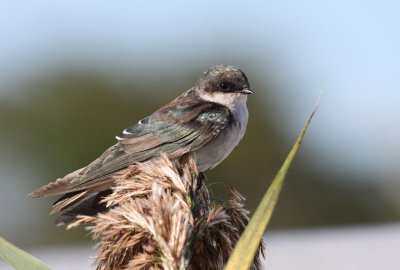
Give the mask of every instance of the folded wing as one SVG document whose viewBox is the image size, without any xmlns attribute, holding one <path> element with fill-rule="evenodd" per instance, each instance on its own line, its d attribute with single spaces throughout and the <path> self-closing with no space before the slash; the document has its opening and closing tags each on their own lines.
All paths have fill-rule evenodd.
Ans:
<svg viewBox="0 0 400 270">
<path fill-rule="evenodd" d="M 63 178 L 56 181 L 33 192 L 31 196 L 47 196 L 67 193 L 90 189 L 103 190 L 113 181 L 112 175 L 121 170 L 136 162 L 142 162 L 160 154 L 165 153 L 172 158 L 178 157 L 187 152 L 197 150 L 207 143 L 216 136 L 228 125 L 231 120 L 231 114 L 228 108 L 215 103 L 202 101 L 191 98 L 183 97 L 182 99 L 178 99 L 163 107 L 150 116 L 140 121 L 117 136 L 118 143 L 108 149 L 98 158 L 86 167 L 79 171 L 79 174 L 72 178 Z"/>
</svg>

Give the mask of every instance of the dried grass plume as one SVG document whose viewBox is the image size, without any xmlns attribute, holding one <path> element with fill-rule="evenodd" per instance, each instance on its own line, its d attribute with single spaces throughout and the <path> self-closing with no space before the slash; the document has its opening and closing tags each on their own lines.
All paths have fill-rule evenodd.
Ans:
<svg viewBox="0 0 400 270">
<path fill-rule="evenodd" d="M 187 154 L 178 161 L 173 162 L 165 156 L 143 163 L 132 165 L 129 172 L 118 179 L 112 193 L 103 200 L 110 210 L 95 216 L 80 216 L 69 228 L 83 224 L 87 225 L 94 239 L 98 241 L 98 253 L 96 259 L 98 270 L 134 269 L 203 269 L 222 269 L 225 265 L 232 250 L 248 222 L 249 213 L 244 207 L 244 198 L 234 189 L 230 189 L 230 199 L 222 204 L 218 204 L 210 199 L 208 189 L 202 180 L 202 174 L 199 174 L 192 154 Z M 261 269 L 259 257 L 262 253 L 262 244 L 252 266 L 252 270 Z"/>
</svg>

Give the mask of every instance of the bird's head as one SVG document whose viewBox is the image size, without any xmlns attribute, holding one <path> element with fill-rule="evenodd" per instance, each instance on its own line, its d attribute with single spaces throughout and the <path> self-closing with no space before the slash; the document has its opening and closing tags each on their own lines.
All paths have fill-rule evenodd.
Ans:
<svg viewBox="0 0 400 270">
<path fill-rule="evenodd" d="M 249 95 L 254 93 L 250 88 L 249 82 L 246 76 L 242 70 L 234 66 L 228 65 L 218 65 L 209 69 L 199 76 L 199 77 L 194 88 L 198 93 L 200 97 L 206 100 L 224 105 L 230 108 L 236 107 L 239 104 L 246 103 L 248 94 Z"/>
<path fill-rule="evenodd" d="M 209 69 L 199 76 L 196 84 L 196 88 L 201 92 L 205 92 L 210 94 L 215 93 L 232 93 L 244 95 L 248 95 L 254 93 L 250 89 L 250 85 L 248 80 L 246 76 L 242 70 L 234 66 L 228 65 L 218 65 Z"/>
</svg>

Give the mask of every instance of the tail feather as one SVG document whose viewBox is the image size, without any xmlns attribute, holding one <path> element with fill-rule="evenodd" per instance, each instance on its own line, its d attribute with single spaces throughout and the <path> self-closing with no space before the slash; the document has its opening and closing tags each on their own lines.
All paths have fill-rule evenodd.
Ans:
<svg viewBox="0 0 400 270">
<path fill-rule="evenodd" d="M 105 191 L 95 192 L 91 193 L 86 196 L 77 199 L 77 201 L 71 206 L 70 206 L 62 213 L 56 218 L 55 223 L 58 226 L 66 225 L 76 220 L 79 215 L 83 215 L 92 216 L 107 210 L 106 204 L 102 202 L 103 198 L 111 194 L 111 190 L 103 190 Z"/>
<path fill-rule="evenodd" d="M 84 191 L 80 192 L 75 192 L 71 194 L 69 194 L 69 193 L 62 197 L 57 201 L 53 204 L 52 210 L 50 213 L 50 214 L 54 214 L 59 212 L 61 211 L 75 202 L 80 199 L 87 193 L 87 191 Z"/>
</svg>

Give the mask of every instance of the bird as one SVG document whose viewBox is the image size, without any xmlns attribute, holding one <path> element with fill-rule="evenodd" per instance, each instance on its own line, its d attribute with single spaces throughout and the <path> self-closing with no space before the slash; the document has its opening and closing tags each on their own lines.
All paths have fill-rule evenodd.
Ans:
<svg viewBox="0 0 400 270">
<path fill-rule="evenodd" d="M 198 78 L 193 87 L 186 91 L 170 102 L 126 129 L 116 136 L 117 142 L 96 159 L 88 165 L 31 192 L 29 197 L 42 197 L 62 195 L 53 205 L 52 214 L 62 212 L 54 222 L 58 225 L 65 225 L 75 220 L 79 214 L 92 215 L 105 210 L 105 206 L 100 203 L 101 199 L 110 194 L 116 176 L 133 164 L 150 160 L 164 154 L 171 159 L 176 159 L 189 152 L 194 152 L 196 157 L 196 164 L 200 173 L 213 168 L 223 161 L 239 143 L 244 135 L 248 120 L 247 97 L 253 93 L 246 75 L 240 68 L 230 65 L 216 65 L 203 72 Z"/>
</svg>

